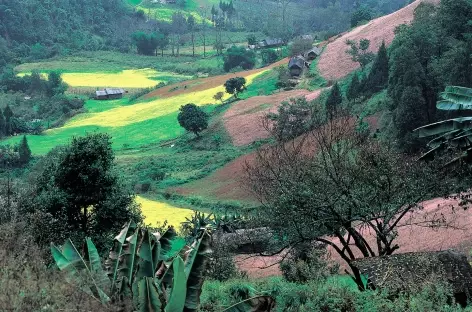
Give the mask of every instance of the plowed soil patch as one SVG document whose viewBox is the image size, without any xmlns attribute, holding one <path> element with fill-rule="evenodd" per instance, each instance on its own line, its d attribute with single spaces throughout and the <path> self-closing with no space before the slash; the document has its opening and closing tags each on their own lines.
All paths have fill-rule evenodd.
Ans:
<svg viewBox="0 0 472 312">
<path fill-rule="evenodd" d="M 373 20 L 367 24 L 360 26 L 336 39 L 327 45 L 320 58 L 318 65 L 321 75 L 328 80 L 337 80 L 344 77 L 359 67 L 358 63 L 353 62 L 350 57 L 346 52 L 347 49 L 346 40 L 353 40 L 358 41 L 363 38 L 370 40 L 370 51 L 377 52 L 383 40 L 389 45 L 394 40 L 394 31 L 397 26 L 410 23 L 413 19 L 414 15 L 414 11 L 421 2 L 439 3 L 439 0 L 418 0 L 394 13 Z"/>
<path fill-rule="evenodd" d="M 204 91 L 208 89 L 219 87 L 223 85 L 228 79 L 236 77 L 246 77 L 281 65 L 285 65 L 288 63 L 288 59 L 283 59 L 266 67 L 257 69 L 228 74 L 205 78 L 190 80 L 160 88 L 144 96 L 146 99 L 155 97 L 164 98 L 172 97 L 174 96 L 191 92 Z"/>
<path fill-rule="evenodd" d="M 225 127 L 232 139 L 235 146 L 244 146 L 261 139 L 267 138 L 270 135 L 262 125 L 262 118 L 271 112 L 276 112 L 280 104 L 284 101 L 294 98 L 305 96 L 310 92 L 306 90 L 292 90 L 294 91 L 282 92 L 267 96 L 257 96 L 238 102 L 229 109 L 226 112 L 223 117 Z"/>
</svg>

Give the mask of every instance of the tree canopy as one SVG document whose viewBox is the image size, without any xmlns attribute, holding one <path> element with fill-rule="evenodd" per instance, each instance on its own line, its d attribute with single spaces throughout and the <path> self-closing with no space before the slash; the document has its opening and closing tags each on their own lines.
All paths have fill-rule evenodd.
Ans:
<svg viewBox="0 0 472 312">
<path fill-rule="evenodd" d="M 180 107 L 180 111 L 178 115 L 178 121 L 181 126 L 188 131 L 193 132 L 197 136 L 199 136 L 200 132 L 208 128 L 208 121 L 209 117 L 202 109 L 194 104 L 190 103 Z"/>
</svg>

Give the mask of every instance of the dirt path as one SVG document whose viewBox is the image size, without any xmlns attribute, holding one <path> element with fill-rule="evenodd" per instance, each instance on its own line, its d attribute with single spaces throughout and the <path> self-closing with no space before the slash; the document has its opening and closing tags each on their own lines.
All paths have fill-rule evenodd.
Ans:
<svg viewBox="0 0 472 312">
<path fill-rule="evenodd" d="M 413 19 L 414 11 L 418 5 L 422 2 L 439 3 L 439 0 L 418 0 L 394 13 L 373 20 L 367 24 L 358 27 L 349 32 L 344 34 L 328 44 L 320 57 L 318 65 L 321 75 L 328 80 L 337 80 L 344 77 L 359 67 L 358 63 L 353 62 L 345 51 L 347 50 L 346 39 L 354 40 L 358 41 L 364 38 L 369 39 L 371 43 L 370 50 L 376 53 L 383 40 L 389 45 L 393 40 L 395 28 L 400 25 L 410 23 Z"/>
<path fill-rule="evenodd" d="M 155 97 L 166 98 L 171 97 L 182 94 L 200 91 L 204 91 L 208 89 L 215 88 L 223 85 L 228 79 L 236 77 L 245 77 L 270 69 L 289 63 L 287 58 L 281 60 L 266 67 L 262 68 L 216 76 L 212 77 L 196 79 L 189 80 L 175 84 L 172 84 L 155 90 L 144 96 L 145 99 L 153 98 Z M 193 66 L 190 62 L 187 66 Z"/>
</svg>

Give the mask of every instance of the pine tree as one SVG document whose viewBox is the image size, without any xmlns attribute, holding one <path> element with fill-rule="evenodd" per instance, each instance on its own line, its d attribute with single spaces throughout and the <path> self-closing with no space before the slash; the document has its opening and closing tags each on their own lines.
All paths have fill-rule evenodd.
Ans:
<svg viewBox="0 0 472 312">
<path fill-rule="evenodd" d="M 5 131 L 6 129 L 5 118 L 1 109 L 0 110 L 0 137 L 2 137 L 6 135 L 6 131 Z"/>
<path fill-rule="evenodd" d="M 354 101 L 359 97 L 360 93 L 361 82 L 360 84 L 358 73 L 356 72 L 352 78 L 351 82 L 348 87 L 346 95 L 349 101 Z"/>
<path fill-rule="evenodd" d="M 4 132 L 6 136 L 8 136 L 12 134 L 12 121 L 13 113 L 8 104 L 5 108 L 3 113 L 5 118 L 5 130 Z"/>
<path fill-rule="evenodd" d="M 384 41 L 379 49 L 366 83 L 366 90 L 373 93 L 377 92 L 381 90 L 386 87 L 388 83 L 389 67 L 389 60 L 387 50 Z"/>
<path fill-rule="evenodd" d="M 339 86 L 337 82 L 333 85 L 333 86 L 329 95 L 326 102 L 326 109 L 327 117 L 328 119 L 332 119 L 342 103 L 343 100 L 341 91 Z"/>
<path fill-rule="evenodd" d="M 26 136 L 23 136 L 23 138 L 19 146 L 18 150 L 20 163 L 22 164 L 26 164 L 30 161 L 31 155 L 31 151 L 28 144 Z"/>
</svg>

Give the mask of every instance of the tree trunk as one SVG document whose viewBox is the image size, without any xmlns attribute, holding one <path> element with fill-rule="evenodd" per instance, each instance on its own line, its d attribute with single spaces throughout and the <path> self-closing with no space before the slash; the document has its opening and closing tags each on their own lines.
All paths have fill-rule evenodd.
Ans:
<svg viewBox="0 0 472 312">
<path fill-rule="evenodd" d="M 194 34 L 192 30 L 191 41 L 192 39 L 192 56 L 195 57 L 195 47 L 194 38 Z"/>
</svg>

